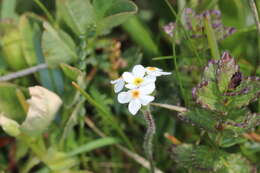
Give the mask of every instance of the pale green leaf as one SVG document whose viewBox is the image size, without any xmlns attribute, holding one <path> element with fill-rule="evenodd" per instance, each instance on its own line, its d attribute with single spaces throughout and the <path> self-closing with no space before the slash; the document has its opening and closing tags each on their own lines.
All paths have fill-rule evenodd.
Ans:
<svg viewBox="0 0 260 173">
<path fill-rule="evenodd" d="M 85 33 L 88 31 L 89 27 L 95 24 L 95 13 L 93 8 L 92 5 L 89 0 L 57 0 L 56 2 L 58 14 L 58 18 L 59 18 L 65 22 L 77 35 L 87 34 Z"/>
<path fill-rule="evenodd" d="M 24 121 L 25 113 L 20 103 L 16 94 L 16 90 L 19 89 L 16 85 L 8 83 L 0 83 L 0 114 L 1 112 L 3 113 L 10 118 L 16 121 L 21 122 L 23 119 Z"/>
<path fill-rule="evenodd" d="M 43 34 L 42 41 L 42 45 L 43 53 L 45 57 L 45 59 L 50 66 L 54 67 L 60 64 L 61 63 L 66 63 L 75 62 L 77 59 L 76 50 L 76 46 L 71 37 L 67 34 L 61 30 L 57 30 L 52 27 L 51 25 L 46 22 L 44 24 L 45 29 L 46 29 Z"/>
<path fill-rule="evenodd" d="M 6 133 L 14 137 L 16 137 L 21 133 L 19 128 L 20 126 L 17 122 L 4 116 L 3 114 L 0 114 L 0 125 Z"/>
</svg>

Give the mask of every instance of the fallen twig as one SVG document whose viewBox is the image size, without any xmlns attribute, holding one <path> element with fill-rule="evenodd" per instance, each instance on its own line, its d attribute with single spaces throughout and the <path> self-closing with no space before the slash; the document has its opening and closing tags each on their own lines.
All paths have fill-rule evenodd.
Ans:
<svg viewBox="0 0 260 173">
<path fill-rule="evenodd" d="M 20 71 L 11 73 L 4 76 L 1 76 L 0 78 L 0 82 L 8 81 L 11 80 L 25 76 L 26 76 L 41 70 L 44 69 L 48 68 L 48 65 L 44 63 L 45 64 L 41 64 L 25 69 L 24 69 Z"/>
</svg>

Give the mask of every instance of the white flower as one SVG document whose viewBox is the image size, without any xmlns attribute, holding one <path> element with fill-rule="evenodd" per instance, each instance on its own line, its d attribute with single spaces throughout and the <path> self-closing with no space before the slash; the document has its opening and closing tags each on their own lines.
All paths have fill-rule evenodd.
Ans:
<svg viewBox="0 0 260 173">
<path fill-rule="evenodd" d="M 149 94 L 150 94 L 154 91 L 155 87 L 155 84 L 153 83 L 149 83 L 151 84 L 148 84 L 139 88 L 137 88 L 124 92 L 119 93 L 118 98 L 119 103 L 129 103 L 128 108 L 131 114 L 135 115 L 141 107 L 143 105 L 147 105 L 154 100 L 154 96 L 150 96 Z"/>
<path fill-rule="evenodd" d="M 121 77 L 115 80 L 110 81 L 110 83 L 114 85 L 114 89 L 115 93 L 117 93 L 121 91 L 124 87 L 125 83 L 124 79 Z"/>
<path fill-rule="evenodd" d="M 125 85 L 125 87 L 129 89 L 133 89 L 144 86 L 148 84 L 153 83 L 155 82 L 156 78 L 152 76 L 145 76 L 145 72 L 146 72 L 145 68 L 141 65 L 135 65 L 132 71 L 132 73 L 128 72 L 124 72 L 122 76 L 123 78 L 128 84 Z"/>
<path fill-rule="evenodd" d="M 150 76 L 159 77 L 157 76 L 165 75 L 169 75 L 172 73 L 170 72 L 164 72 L 163 70 L 156 67 L 146 67 L 145 69 L 147 74 Z"/>
</svg>

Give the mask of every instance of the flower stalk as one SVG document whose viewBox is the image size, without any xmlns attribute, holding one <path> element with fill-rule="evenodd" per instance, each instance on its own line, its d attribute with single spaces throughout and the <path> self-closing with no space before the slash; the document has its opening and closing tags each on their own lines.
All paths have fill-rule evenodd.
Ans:
<svg viewBox="0 0 260 173">
<path fill-rule="evenodd" d="M 147 125 L 147 130 L 144 139 L 143 147 L 144 147 L 145 154 L 148 160 L 149 160 L 150 166 L 150 172 L 153 173 L 155 172 L 155 169 L 153 161 L 153 137 L 155 133 L 156 128 L 154 120 L 150 111 L 149 105 L 146 110 L 143 111 L 143 115 Z"/>
<path fill-rule="evenodd" d="M 204 21 L 206 33 L 210 49 L 211 53 L 211 55 L 212 55 L 214 59 L 220 59 L 220 55 L 217 42 L 214 31 L 212 27 L 212 25 L 210 19 L 210 15 L 207 13 L 205 13 L 204 16 L 205 16 Z"/>
</svg>

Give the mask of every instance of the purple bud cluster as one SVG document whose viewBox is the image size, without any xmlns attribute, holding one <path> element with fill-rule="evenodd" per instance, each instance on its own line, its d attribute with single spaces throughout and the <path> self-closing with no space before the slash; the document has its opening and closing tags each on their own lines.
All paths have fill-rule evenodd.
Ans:
<svg viewBox="0 0 260 173">
<path fill-rule="evenodd" d="M 176 24 L 172 22 L 169 23 L 163 27 L 165 33 L 171 37 L 173 37 L 173 32 L 175 28 L 175 26 Z"/>
<path fill-rule="evenodd" d="M 191 38 L 202 38 L 206 37 L 204 30 L 204 19 L 206 18 L 210 19 L 211 23 L 216 35 L 217 40 L 219 41 L 224 39 L 235 32 L 235 28 L 231 27 L 228 27 L 224 26 L 221 20 L 221 12 L 218 10 L 208 10 L 198 14 L 192 9 L 187 7 L 184 11 L 184 26 L 191 34 Z M 165 33 L 172 37 L 176 24 L 177 23 L 170 22 L 170 23 L 164 26 L 164 29 Z"/>
</svg>

